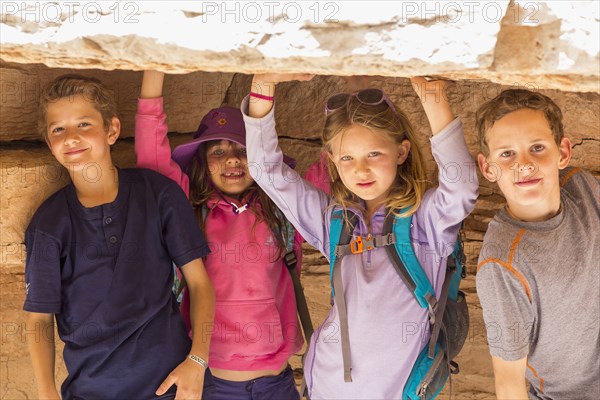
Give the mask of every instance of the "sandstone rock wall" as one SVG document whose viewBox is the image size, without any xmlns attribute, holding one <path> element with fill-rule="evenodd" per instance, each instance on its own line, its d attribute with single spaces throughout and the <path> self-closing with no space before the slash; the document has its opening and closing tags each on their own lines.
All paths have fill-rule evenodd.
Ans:
<svg viewBox="0 0 600 400">
<path fill-rule="evenodd" d="M 596 1 L 495 1 L 421 2 L 411 1 L 395 2 L 375 1 L 366 6 L 359 2 L 134 2 L 3 2 L 0 14 L 3 37 L 2 59 L 22 63 L 42 63 L 54 67 L 63 67 L 136 70 L 150 68 L 179 73 L 201 70 L 208 71 L 253 73 L 267 71 L 346 75 L 363 74 L 398 76 L 421 74 L 443 74 L 456 79 L 483 79 L 504 84 L 526 81 L 538 86 L 565 90 L 598 91 L 599 11 Z"/>
<path fill-rule="evenodd" d="M 427 120 L 407 77 L 414 74 L 438 74 L 457 80 L 447 91 L 454 113 L 462 118 L 470 153 L 477 154 L 474 114 L 478 106 L 510 86 L 538 90 L 554 99 L 564 112 L 566 133 L 573 141 L 573 164 L 600 173 L 600 81 L 598 3 L 593 1 L 567 2 L 502 1 L 488 2 L 370 2 L 367 8 L 359 2 L 283 3 L 161 2 L 43 3 L 2 1 L 0 14 L 0 399 L 36 399 L 36 391 L 25 341 L 30 332 L 25 331 L 21 309 L 24 296 L 24 231 L 32 214 L 42 201 L 68 181 L 64 173 L 36 132 L 37 103 L 41 88 L 58 75 L 74 71 L 102 79 L 115 93 L 123 126 L 122 137 L 113 148 L 115 162 L 122 167 L 134 166 L 133 138 L 134 116 L 143 68 L 156 68 L 169 73 L 165 83 L 165 106 L 173 145 L 189 139 L 205 112 L 224 103 L 237 107 L 250 86 L 250 73 L 267 71 L 318 73 L 312 81 L 284 83 L 277 87 L 276 119 L 283 150 L 297 158 L 300 173 L 319 157 L 324 100 L 332 93 L 346 90 L 345 75 L 380 75 L 371 85 L 382 88 L 407 115 L 414 126 L 427 159 L 429 176 L 433 182 L 438 172 L 429 151 Z M 487 223 L 504 201 L 497 188 L 480 177 L 480 195 L 475 212 L 465 222 L 469 273 L 473 273 Z M 468 344 L 465 355 L 468 365 L 487 369 L 483 376 L 470 375 L 460 380 L 458 398 L 487 398 L 494 392 L 483 338 Z M 306 247 L 307 276 L 310 309 L 321 316 L 328 306 L 326 282 L 319 274 L 323 269 L 323 259 Z M 472 281 L 468 285 L 476 318 L 481 321 Z M 57 347 L 58 382 L 66 375 Z M 474 165 L 465 167 L 465 173 L 477 173 Z"/>
<path fill-rule="evenodd" d="M 21 308 L 24 296 L 24 254 L 23 233 L 33 212 L 43 200 L 67 182 L 66 174 L 53 158 L 35 131 L 36 102 L 29 87 L 37 88 L 57 75 L 70 71 L 37 65 L 22 65 L 3 63 L 1 67 L 2 106 L 0 156 L 1 193 L 0 200 L 0 312 L 2 335 L 0 392 L 5 399 L 35 398 L 35 387 L 25 342 L 28 332 L 24 330 Z M 345 82 L 341 77 L 319 76 L 309 82 L 282 83 L 277 90 L 276 116 L 282 148 L 299 161 L 298 170 L 303 173 L 309 164 L 317 160 L 320 147 L 320 133 L 324 120 L 322 105 L 328 94 L 344 90 Z M 250 88 L 250 76 L 240 74 L 193 73 L 168 76 L 165 85 L 165 98 L 172 143 L 177 144 L 189 139 L 205 111 L 224 103 L 237 106 Z M 565 128 L 567 135 L 573 139 L 573 164 L 599 173 L 600 143 L 600 96 L 595 93 L 562 92 L 557 90 L 541 91 L 555 100 L 565 113 Z M 124 168 L 136 164 L 132 138 L 135 107 L 141 79 L 140 72 L 85 70 L 84 74 L 98 77 L 109 83 L 117 94 L 124 128 L 124 138 L 119 140 L 113 150 L 116 163 Z M 474 127 L 474 114 L 478 106 L 498 94 L 506 86 L 485 82 L 458 81 L 449 93 L 453 110 L 464 121 L 466 138 L 471 154 L 476 154 L 477 148 Z M 381 78 L 372 84 L 384 89 L 395 103 L 405 112 L 416 129 L 427 159 L 429 176 L 434 181 L 437 171 L 428 146 L 428 124 L 419 102 L 407 78 Z M 497 189 L 480 177 L 480 195 L 475 212 L 466 221 L 466 246 L 469 273 L 474 273 L 476 260 L 487 224 L 503 200 Z M 320 256 L 306 248 L 306 264 L 321 266 L 307 269 L 317 274 L 327 269 Z M 63 378 L 65 372 L 58 352 L 59 380 Z M 13 91 L 14 87 L 27 87 L 24 93 Z M 476 173 L 474 164 L 466 169 Z"/>
</svg>

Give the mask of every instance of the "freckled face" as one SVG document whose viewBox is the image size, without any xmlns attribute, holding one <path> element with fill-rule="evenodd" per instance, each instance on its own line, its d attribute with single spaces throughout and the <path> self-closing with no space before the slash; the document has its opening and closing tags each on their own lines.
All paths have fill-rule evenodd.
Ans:
<svg viewBox="0 0 600 400">
<path fill-rule="evenodd" d="M 391 189 L 396 180 L 397 168 L 407 159 L 410 144 L 407 139 L 401 144 L 396 143 L 384 133 L 374 131 L 364 126 L 356 124 L 336 136 L 332 142 L 332 159 L 335 164 L 344 186 L 358 197 L 364 200 L 369 211 L 374 211 L 384 204 Z"/>
</svg>

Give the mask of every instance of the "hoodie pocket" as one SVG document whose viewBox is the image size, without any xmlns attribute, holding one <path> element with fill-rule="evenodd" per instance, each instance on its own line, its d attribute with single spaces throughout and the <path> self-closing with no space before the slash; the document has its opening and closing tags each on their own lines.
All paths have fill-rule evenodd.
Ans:
<svg viewBox="0 0 600 400">
<path fill-rule="evenodd" d="M 260 300 L 258 301 L 241 301 L 218 302 L 215 309 L 215 326 L 212 338 L 211 346 L 215 351 L 217 357 L 227 360 L 234 358 L 243 358 L 258 359 L 270 357 L 280 349 L 283 343 L 283 337 L 280 317 L 274 300 Z"/>
</svg>

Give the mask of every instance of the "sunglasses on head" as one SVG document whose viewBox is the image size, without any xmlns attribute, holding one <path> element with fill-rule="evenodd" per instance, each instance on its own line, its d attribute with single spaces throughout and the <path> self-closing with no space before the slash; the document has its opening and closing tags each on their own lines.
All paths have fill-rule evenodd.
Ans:
<svg viewBox="0 0 600 400">
<path fill-rule="evenodd" d="M 388 105 L 393 112 L 398 113 L 390 99 L 386 96 L 382 90 L 374 88 L 370 88 L 352 93 L 340 93 L 330 96 L 326 102 L 325 107 L 325 114 L 327 116 L 333 112 L 345 107 L 347 105 L 351 98 L 356 97 L 359 102 L 366 105 L 376 106 L 384 102 Z"/>
</svg>

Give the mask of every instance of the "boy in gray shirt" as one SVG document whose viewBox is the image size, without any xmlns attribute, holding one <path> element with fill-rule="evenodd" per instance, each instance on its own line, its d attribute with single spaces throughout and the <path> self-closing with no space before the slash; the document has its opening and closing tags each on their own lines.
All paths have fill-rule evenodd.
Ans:
<svg viewBox="0 0 600 400">
<path fill-rule="evenodd" d="M 481 152 L 478 156 L 478 163 L 483 176 L 491 182 L 496 182 L 508 202 L 489 224 L 479 259 L 477 275 L 477 290 L 481 302 L 494 369 L 497 398 L 566 399 L 600 399 L 600 324 L 599 320 L 600 284 L 599 266 L 600 254 L 600 230 L 599 183 L 592 175 L 577 168 L 568 168 L 571 155 L 571 141 L 563 135 L 562 114 L 557 105 L 548 97 L 525 90 L 507 90 L 480 108 L 477 121 Z M 526 378 L 530 384 L 527 392 Z"/>
</svg>

